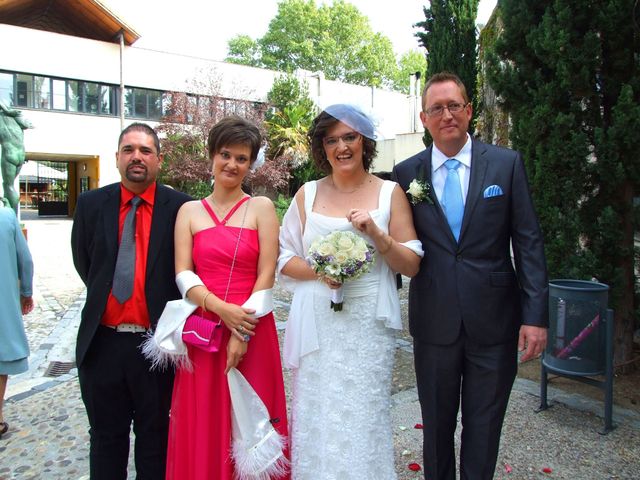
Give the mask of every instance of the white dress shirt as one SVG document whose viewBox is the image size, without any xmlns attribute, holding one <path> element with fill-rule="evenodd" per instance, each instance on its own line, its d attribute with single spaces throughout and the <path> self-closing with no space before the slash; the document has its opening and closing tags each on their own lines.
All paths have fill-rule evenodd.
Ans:
<svg viewBox="0 0 640 480">
<path fill-rule="evenodd" d="M 448 159 L 457 159 L 461 164 L 457 171 L 462 185 L 462 195 L 464 204 L 466 204 L 466 197 L 468 192 L 470 175 L 472 152 L 472 142 L 470 137 L 467 133 L 467 141 L 460 151 L 452 157 L 448 157 L 443 153 L 433 143 L 432 154 L 432 185 L 439 202 L 442 203 L 442 198 L 445 182 L 448 174 L 448 170 L 444 164 Z"/>
</svg>

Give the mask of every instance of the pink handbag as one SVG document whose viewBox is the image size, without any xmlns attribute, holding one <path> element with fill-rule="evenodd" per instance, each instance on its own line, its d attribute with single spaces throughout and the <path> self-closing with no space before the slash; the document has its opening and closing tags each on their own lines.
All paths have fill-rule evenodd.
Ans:
<svg viewBox="0 0 640 480">
<path fill-rule="evenodd" d="M 215 322 L 200 315 L 194 313 L 187 317 L 182 334 L 182 340 L 186 343 L 194 346 L 211 353 L 218 352 L 222 344 L 222 336 L 223 330 L 222 321 Z"/>
<path fill-rule="evenodd" d="M 222 335 L 223 331 L 222 318 L 217 322 L 203 317 L 195 313 L 193 313 L 186 319 L 182 334 L 182 339 L 184 343 L 192 345 L 207 352 L 215 353 L 219 351 L 222 345 Z M 230 270 L 229 278 L 224 298 L 223 300 L 226 302 L 239 245 L 242 233 L 250 198 L 246 206 L 236 245 L 234 254 Z"/>
</svg>

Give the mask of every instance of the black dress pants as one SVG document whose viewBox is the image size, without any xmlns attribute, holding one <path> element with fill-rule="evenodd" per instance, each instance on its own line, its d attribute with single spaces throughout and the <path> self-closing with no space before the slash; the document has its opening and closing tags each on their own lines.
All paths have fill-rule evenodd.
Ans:
<svg viewBox="0 0 640 480">
<path fill-rule="evenodd" d="M 169 415 L 174 372 L 150 370 L 150 364 L 142 355 L 140 345 L 144 339 L 144 333 L 121 333 L 100 325 L 84 360 L 78 371 L 82 397 L 90 423 L 90 480 L 125 480 L 127 476 L 131 424 L 135 435 L 135 463 L 137 480 L 162 480 L 165 476 Z"/>
<path fill-rule="evenodd" d="M 517 371 L 517 341 L 494 345 L 480 345 L 470 339 L 463 333 L 452 345 L 434 345 L 414 339 L 414 356 L 419 398 L 423 417 L 424 453 L 424 468 L 425 478 L 431 480 L 455 480 L 456 472 L 454 438 L 460 404 L 462 411 L 462 422 L 460 465 L 461 479 L 478 480 L 493 480 L 500 440 L 501 430 L 511 390 Z"/>
</svg>

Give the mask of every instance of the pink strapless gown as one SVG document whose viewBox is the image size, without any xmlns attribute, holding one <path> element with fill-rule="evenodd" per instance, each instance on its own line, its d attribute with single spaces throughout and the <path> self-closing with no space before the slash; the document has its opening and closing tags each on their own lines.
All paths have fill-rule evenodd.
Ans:
<svg viewBox="0 0 640 480">
<path fill-rule="evenodd" d="M 227 358 L 225 347 L 231 333 L 224 327 L 223 348 L 218 353 L 208 353 L 196 348 L 189 348 L 189 356 L 193 364 L 193 371 L 179 369 L 176 374 L 172 399 L 167 462 L 167 480 L 232 480 L 234 476 L 234 465 L 230 457 L 231 445 L 231 407 L 229 389 L 224 371 Z M 238 368 L 255 390 L 266 406 L 275 429 L 287 439 L 288 435 L 286 405 L 278 341 L 273 314 L 261 318 L 249 345 L 248 350 Z M 195 270 L 210 291 L 220 298 L 224 298 L 229 276 L 230 267 L 240 231 L 240 227 L 228 227 L 211 215 L 217 225 L 194 234 L 193 257 Z M 256 280 L 259 250 L 258 231 L 244 228 L 239 245 L 227 301 L 240 305 L 249 298 Z M 207 317 L 219 319 L 212 314 L 206 313 Z"/>
</svg>

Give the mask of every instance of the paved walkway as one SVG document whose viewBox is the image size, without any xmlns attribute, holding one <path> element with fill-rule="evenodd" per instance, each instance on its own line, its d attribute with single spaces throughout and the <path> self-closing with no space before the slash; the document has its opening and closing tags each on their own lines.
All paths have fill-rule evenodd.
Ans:
<svg viewBox="0 0 640 480">
<path fill-rule="evenodd" d="M 4 415 L 12 428 L 0 441 L 0 480 L 19 479 L 68 480 L 88 479 L 88 425 L 80 397 L 75 368 L 60 377 L 43 376 L 52 362 L 72 362 L 75 338 L 84 292 L 83 285 L 73 269 L 68 245 L 71 221 L 67 219 L 32 219 L 22 216 L 29 233 L 29 242 L 36 264 L 35 299 L 38 307 L 24 319 L 31 347 L 30 369 L 27 373 L 10 378 Z M 536 479 L 545 478 L 578 480 L 607 479 L 636 479 L 640 477 L 640 414 L 614 408 L 615 430 L 605 437 L 597 432 L 602 429 L 602 404 L 576 395 L 570 396 L 550 387 L 549 398 L 554 407 L 537 415 L 539 384 L 518 379 L 511 397 L 503 434 L 496 479 Z M 412 378 L 406 358 L 412 351 L 404 333 L 398 341 L 398 369 L 404 370 L 393 376 L 404 380 L 395 383 L 392 411 L 398 480 L 420 479 L 420 473 L 411 471 L 407 466 L 414 462 L 421 464 L 421 432 L 413 426 L 422 422 L 414 384 L 408 385 L 407 378 Z M 288 297 L 279 291 L 276 316 L 282 320 L 288 307 Z"/>
</svg>

